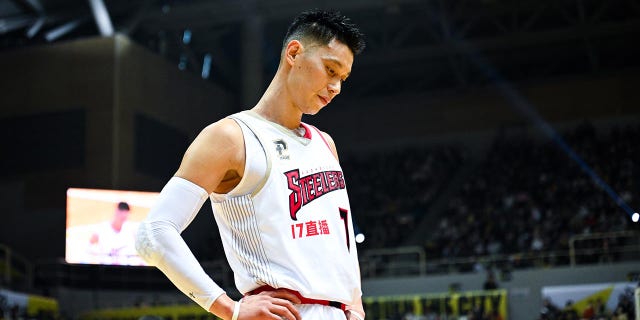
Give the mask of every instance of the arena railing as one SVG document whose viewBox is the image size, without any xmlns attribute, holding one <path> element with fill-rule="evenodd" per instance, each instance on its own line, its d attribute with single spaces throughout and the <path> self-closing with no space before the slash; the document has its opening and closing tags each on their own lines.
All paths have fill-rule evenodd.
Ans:
<svg viewBox="0 0 640 320">
<path fill-rule="evenodd" d="M 394 276 L 408 276 L 436 274 L 462 273 L 483 270 L 489 268 L 506 271 L 517 269 L 556 266 L 572 266 L 585 264 L 608 263 L 640 260 L 640 232 L 612 232 L 571 238 L 572 247 L 566 250 L 546 251 L 535 251 L 507 254 L 486 255 L 473 257 L 459 257 L 430 259 L 421 247 L 403 247 L 367 250 L 361 254 L 360 261 L 362 277 L 367 278 Z M 609 239 L 604 246 L 603 239 Z M 583 246 L 575 246 L 582 241 Z"/>
<path fill-rule="evenodd" d="M 598 254 L 602 254 L 606 257 L 620 253 L 634 253 L 640 245 L 640 232 L 632 231 L 619 231 L 621 232 L 600 233 L 577 235 L 571 237 L 569 241 L 569 246 L 570 262 L 571 266 L 576 266 L 576 257 L 579 257 L 582 252 L 583 255 L 590 253 L 590 250 L 595 250 Z M 581 242 L 586 244 L 587 248 L 578 247 Z M 630 239 L 634 244 L 627 244 L 624 239 Z M 621 245 L 616 246 L 617 242 L 622 242 Z M 612 247 L 612 243 L 615 251 L 611 251 Z"/>
<path fill-rule="evenodd" d="M 426 255 L 422 247 L 415 246 L 400 247 L 381 249 L 372 249 L 365 251 L 360 259 L 361 271 L 365 278 L 365 274 L 371 277 L 379 276 L 379 272 L 388 273 L 391 271 L 392 275 L 400 275 L 405 274 L 416 275 L 425 275 L 427 270 L 426 265 Z"/>
<path fill-rule="evenodd" d="M 2 262 L 0 264 L 0 273 L 2 281 L 0 283 L 9 288 L 14 288 L 21 286 L 19 289 L 30 289 L 33 285 L 33 272 L 34 268 L 32 263 L 27 259 L 13 251 L 10 247 L 0 243 L 0 258 Z"/>
<path fill-rule="evenodd" d="M 509 254 L 486 255 L 474 257 L 430 258 L 422 247 L 414 246 L 364 250 L 360 252 L 360 265 L 363 278 L 373 278 L 395 276 L 419 276 L 479 271 L 489 268 L 505 271 L 528 268 L 558 266 L 568 266 L 598 263 L 609 263 L 627 261 L 640 261 L 640 232 L 624 232 L 593 235 L 589 237 L 580 236 L 570 239 L 571 249 L 538 252 L 534 251 Z M 150 288 L 169 283 L 162 274 L 153 268 L 111 268 L 103 267 L 96 276 L 96 267 L 69 266 L 60 262 L 49 265 L 42 264 L 39 276 L 47 279 L 52 284 L 81 286 L 85 283 L 94 286 L 97 278 L 104 282 L 115 282 L 125 281 L 138 287 L 146 283 Z M 202 264 L 205 270 L 224 288 L 233 288 L 233 275 L 225 260 L 205 261 Z M 10 249 L 0 246 L 0 257 L 6 271 L 7 255 L 12 261 L 16 260 Z M 10 265 L 11 270 L 17 270 L 14 261 Z M 6 273 L 0 272 L 2 279 L 8 279 Z M 606 247 L 602 239 L 608 239 Z M 31 270 L 31 267 L 21 267 L 25 270 Z"/>
</svg>

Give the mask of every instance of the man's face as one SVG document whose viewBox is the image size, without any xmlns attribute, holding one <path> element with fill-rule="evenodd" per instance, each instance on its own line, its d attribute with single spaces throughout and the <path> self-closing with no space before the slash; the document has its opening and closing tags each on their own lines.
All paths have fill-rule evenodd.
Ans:
<svg viewBox="0 0 640 320">
<path fill-rule="evenodd" d="M 130 211 L 128 210 L 124 210 L 116 208 L 115 216 L 115 220 L 119 223 L 124 223 L 127 219 L 130 213 Z"/>
<path fill-rule="evenodd" d="M 329 44 L 325 45 L 310 43 L 302 47 L 301 51 L 292 61 L 292 68 L 288 78 L 288 89 L 295 105 L 305 114 L 315 114 L 330 102 L 336 96 L 341 92 L 342 85 L 350 73 L 354 58 L 353 54 L 347 45 L 333 39 Z"/>
</svg>

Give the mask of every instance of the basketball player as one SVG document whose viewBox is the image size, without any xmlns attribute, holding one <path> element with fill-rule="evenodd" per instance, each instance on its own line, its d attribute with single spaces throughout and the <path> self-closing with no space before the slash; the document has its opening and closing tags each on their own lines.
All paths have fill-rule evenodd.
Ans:
<svg viewBox="0 0 640 320">
<path fill-rule="evenodd" d="M 188 149 L 176 174 L 163 189 L 156 205 L 139 229 L 136 246 L 141 256 L 164 272 L 177 287 L 205 309 L 225 320 L 272 319 L 365 319 L 361 299 L 360 278 L 350 210 L 344 180 L 333 140 L 325 133 L 301 121 L 302 114 L 316 114 L 340 93 L 343 81 L 349 76 L 354 57 L 365 47 L 362 34 L 349 20 L 338 13 L 314 10 L 300 14 L 290 26 L 284 40 L 279 67 L 271 83 L 255 107 L 250 110 L 232 115 L 205 128 Z M 226 256 L 233 270 L 236 286 L 245 297 L 234 302 L 203 270 L 179 234 L 186 228 L 207 198 L 211 200 Z"/>
<path fill-rule="evenodd" d="M 130 215 L 130 208 L 128 202 L 119 202 L 115 208 L 113 216 L 111 220 L 96 225 L 94 230 L 89 239 L 89 254 L 92 258 L 91 262 L 97 263 L 121 265 L 130 264 L 137 265 L 142 264 L 133 246 L 133 242 L 138 226 L 136 222 L 127 221 Z"/>
</svg>

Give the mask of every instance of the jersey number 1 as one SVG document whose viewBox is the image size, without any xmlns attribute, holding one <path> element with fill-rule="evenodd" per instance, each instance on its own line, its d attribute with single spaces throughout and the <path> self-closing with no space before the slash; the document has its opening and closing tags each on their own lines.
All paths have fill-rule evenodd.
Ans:
<svg viewBox="0 0 640 320">
<path fill-rule="evenodd" d="M 350 251 L 349 231 L 348 224 L 348 210 L 341 208 L 339 208 L 340 217 L 343 221 L 345 229 L 346 237 L 346 241 L 348 250 Z"/>
</svg>

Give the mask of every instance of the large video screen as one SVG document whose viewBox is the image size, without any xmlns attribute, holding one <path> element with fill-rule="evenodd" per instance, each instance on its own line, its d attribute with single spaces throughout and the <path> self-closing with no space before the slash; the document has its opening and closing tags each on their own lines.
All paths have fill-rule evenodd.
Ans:
<svg viewBox="0 0 640 320">
<path fill-rule="evenodd" d="M 146 216 L 156 200 L 159 193 L 151 192 L 70 188 L 67 192 L 67 222 L 65 259 L 67 263 L 141 266 L 146 264 L 137 254 L 135 247 L 135 234 L 140 223 Z"/>
</svg>

